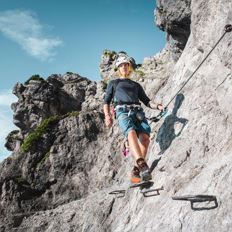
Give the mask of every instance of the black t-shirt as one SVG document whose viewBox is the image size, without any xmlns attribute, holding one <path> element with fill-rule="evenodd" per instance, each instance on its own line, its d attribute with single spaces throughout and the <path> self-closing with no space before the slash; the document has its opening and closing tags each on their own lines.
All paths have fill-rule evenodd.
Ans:
<svg viewBox="0 0 232 232">
<path fill-rule="evenodd" d="M 107 87 L 106 92 L 104 99 L 104 103 L 106 104 L 110 104 L 110 103 L 113 99 L 113 102 L 120 105 L 125 104 L 137 104 L 141 101 L 147 106 L 150 100 L 146 94 L 145 94 L 144 90 L 140 84 L 136 82 L 129 79 L 116 79 L 110 81 Z"/>
</svg>

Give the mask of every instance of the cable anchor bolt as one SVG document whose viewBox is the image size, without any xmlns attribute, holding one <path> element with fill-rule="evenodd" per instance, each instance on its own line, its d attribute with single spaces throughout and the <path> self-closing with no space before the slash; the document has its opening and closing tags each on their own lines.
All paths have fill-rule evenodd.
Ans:
<svg viewBox="0 0 232 232">
<path fill-rule="evenodd" d="M 231 24 L 227 24 L 225 27 L 225 32 L 231 32 L 232 30 L 232 25 Z"/>
</svg>

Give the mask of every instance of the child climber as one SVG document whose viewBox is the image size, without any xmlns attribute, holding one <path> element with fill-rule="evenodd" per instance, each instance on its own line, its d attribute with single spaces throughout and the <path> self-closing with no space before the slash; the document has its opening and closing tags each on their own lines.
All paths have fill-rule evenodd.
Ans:
<svg viewBox="0 0 232 232">
<path fill-rule="evenodd" d="M 105 122 L 106 126 L 111 127 L 113 122 L 112 116 L 110 112 L 110 104 L 112 100 L 115 106 L 116 116 L 120 128 L 127 139 L 129 143 L 130 150 L 135 158 L 135 164 L 132 171 L 131 176 L 131 183 L 138 183 L 141 181 L 147 181 L 151 179 L 151 174 L 148 166 L 145 159 L 150 141 L 150 135 L 151 129 L 147 121 L 142 107 L 140 102 L 142 102 L 145 106 L 162 111 L 164 107 L 160 104 L 157 104 L 151 101 L 145 93 L 144 90 L 140 84 L 136 82 L 129 79 L 132 69 L 130 58 L 124 54 L 117 58 L 115 65 L 118 69 L 119 78 L 110 81 L 107 87 L 106 92 L 104 99 L 104 104 L 103 109 L 105 116 Z"/>
</svg>

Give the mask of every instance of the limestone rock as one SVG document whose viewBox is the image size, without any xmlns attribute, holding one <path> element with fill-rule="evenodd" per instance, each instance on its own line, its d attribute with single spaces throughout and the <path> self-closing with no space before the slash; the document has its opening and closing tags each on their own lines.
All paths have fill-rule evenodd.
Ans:
<svg viewBox="0 0 232 232">
<path fill-rule="evenodd" d="M 161 0 L 157 0 L 157 7 L 155 11 L 155 21 L 157 26 L 162 30 L 167 32 L 167 44 L 166 48 L 171 51 L 173 60 L 177 60 L 181 54 L 187 42 L 188 38 L 190 34 L 191 14 L 191 0 L 181 0 L 177 1 Z"/>
<path fill-rule="evenodd" d="M 49 80 L 37 81 L 32 80 L 25 84 L 24 85 L 19 83 L 15 85 L 13 92 L 18 98 L 18 102 L 12 104 L 12 108 L 14 112 L 14 124 L 19 127 L 23 131 L 29 131 L 34 128 L 43 120 L 53 115 L 59 115 L 64 114 L 71 111 L 76 111 L 81 110 L 81 105 L 85 99 L 87 88 L 87 86 L 91 83 L 88 79 L 80 77 L 78 74 L 67 74 L 62 77 L 58 75 L 54 75 L 47 78 Z M 89 94 L 95 94 L 93 92 Z"/>
<path fill-rule="evenodd" d="M 41 122 L 47 119 L 43 132 L 28 144 L 29 148 L 25 151 L 13 151 L 12 155 L 0 164 L 0 231 L 94 231 L 130 232 L 151 231 L 201 231 L 231 231 L 232 227 L 231 199 L 232 171 L 231 161 L 232 157 L 232 111 L 231 107 L 232 84 L 231 33 L 227 33 L 212 53 L 180 93 L 175 96 L 224 32 L 224 26 L 232 21 L 232 6 L 230 1 L 191 1 L 191 33 L 177 62 L 169 58 L 171 50 L 165 49 L 161 53 L 145 59 L 143 64 L 136 68 L 145 74 L 139 79 L 150 97 L 166 105 L 174 97 L 168 108 L 168 114 L 156 123 L 152 123 L 151 141 L 147 157 L 149 165 L 153 167 L 154 188 L 164 186 L 159 196 L 145 197 L 136 189 L 129 189 L 128 176 L 134 163 L 131 156 L 124 158 L 120 153 L 120 148 L 123 138 L 115 121 L 111 129 L 105 128 L 102 110 L 102 96 L 104 92 L 104 82 L 95 83 L 76 74 L 53 75 L 46 80 L 30 81 L 28 85 L 17 84 L 14 91 L 19 100 L 13 107 L 16 113 L 16 120 L 21 129 L 16 136 L 9 136 L 9 147 L 14 149 L 14 141 L 21 132 L 23 144 L 30 132 L 36 131 Z M 169 21 L 166 25 L 170 33 L 173 33 L 172 25 L 179 38 L 186 33 L 182 29 L 183 20 L 189 11 L 189 1 L 159 1 L 166 10 Z M 201 194 L 215 195 L 217 200 L 216 208 L 213 202 L 198 202 L 194 211 L 188 202 L 172 200 L 172 196 L 195 195 Z M 125 189 L 125 197 L 117 198 L 108 192 Z M 147 117 L 155 116 L 157 112 L 146 109 Z M 106 77 L 110 71 L 101 67 Z M 112 67 L 113 58 L 105 63 Z M 31 114 L 36 107 L 36 114 Z"/>
</svg>

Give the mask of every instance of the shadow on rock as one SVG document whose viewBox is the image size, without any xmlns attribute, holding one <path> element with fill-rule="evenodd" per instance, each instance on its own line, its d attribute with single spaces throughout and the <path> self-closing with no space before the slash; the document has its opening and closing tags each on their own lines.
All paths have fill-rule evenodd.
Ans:
<svg viewBox="0 0 232 232">
<path fill-rule="evenodd" d="M 150 168 L 150 169 L 151 174 L 156 167 L 161 159 L 161 157 L 159 158 L 154 160 L 151 165 Z"/>
<path fill-rule="evenodd" d="M 177 117 L 177 112 L 181 105 L 184 99 L 184 95 L 182 94 L 178 94 L 175 101 L 174 107 L 172 113 L 165 118 L 164 122 L 158 131 L 156 141 L 159 145 L 160 149 L 160 151 L 158 155 L 162 155 L 170 146 L 175 138 L 179 136 L 186 125 L 188 121 L 187 119 Z M 181 129 L 177 132 L 179 133 L 175 133 L 175 124 L 177 123 L 181 123 L 182 125 Z"/>
</svg>

